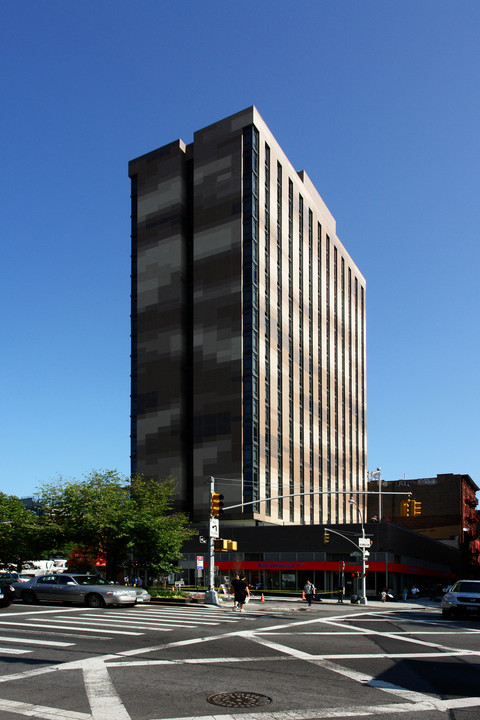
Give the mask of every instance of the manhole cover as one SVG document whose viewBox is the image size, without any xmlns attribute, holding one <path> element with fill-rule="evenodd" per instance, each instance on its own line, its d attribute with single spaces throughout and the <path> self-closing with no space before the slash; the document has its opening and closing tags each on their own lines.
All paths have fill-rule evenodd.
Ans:
<svg viewBox="0 0 480 720">
<path fill-rule="evenodd" d="M 272 702 L 271 698 L 261 694 L 245 692 L 225 692 L 211 695 L 207 697 L 207 701 L 215 705 L 234 708 L 245 708 L 254 707 L 271 703 Z"/>
</svg>

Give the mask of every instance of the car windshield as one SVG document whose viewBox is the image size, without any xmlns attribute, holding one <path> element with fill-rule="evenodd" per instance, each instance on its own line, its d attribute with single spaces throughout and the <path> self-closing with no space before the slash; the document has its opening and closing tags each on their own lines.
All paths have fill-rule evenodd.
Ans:
<svg viewBox="0 0 480 720">
<path fill-rule="evenodd" d="M 73 576 L 76 582 L 81 585 L 109 585 L 110 583 L 101 577 L 93 575 L 83 575 L 79 576 Z"/>
<path fill-rule="evenodd" d="M 463 581 L 457 584 L 452 590 L 453 592 L 470 593 L 476 593 L 480 594 L 480 582 Z"/>
</svg>

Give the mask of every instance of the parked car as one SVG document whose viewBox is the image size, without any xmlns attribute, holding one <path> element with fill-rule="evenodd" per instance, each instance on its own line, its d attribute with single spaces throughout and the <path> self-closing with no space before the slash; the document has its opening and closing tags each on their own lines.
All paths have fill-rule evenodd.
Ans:
<svg viewBox="0 0 480 720">
<path fill-rule="evenodd" d="M 7 581 L 11 583 L 22 582 L 26 582 L 34 576 L 30 575 L 32 574 L 20 573 L 14 571 L 9 572 L 0 572 L 0 581 L 3 580 Z"/>
<path fill-rule="evenodd" d="M 139 587 L 138 586 L 134 588 L 137 596 L 136 598 L 136 602 L 140 604 L 145 603 L 147 603 L 151 601 L 151 597 L 150 595 L 145 588 Z"/>
<path fill-rule="evenodd" d="M 443 618 L 449 618 L 453 615 L 462 614 L 480 614 L 480 580 L 459 580 L 449 588 L 443 597 L 441 602 L 442 614 Z"/>
<path fill-rule="evenodd" d="M 136 589 L 112 584 L 97 574 L 63 573 L 61 574 L 49 574 L 33 577 L 27 582 L 14 584 L 16 595 L 26 603 L 35 603 L 41 601 L 77 603 L 84 603 L 90 607 L 96 608 L 108 605 L 135 605 L 137 601 Z"/>
<path fill-rule="evenodd" d="M 0 581 L 10 582 L 18 582 L 20 577 L 17 571 L 1 571 L 0 574 Z"/>
<path fill-rule="evenodd" d="M 9 580 L 0 577 L 0 607 L 9 607 L 15 598 L 15 589 Z"/>
</svg>

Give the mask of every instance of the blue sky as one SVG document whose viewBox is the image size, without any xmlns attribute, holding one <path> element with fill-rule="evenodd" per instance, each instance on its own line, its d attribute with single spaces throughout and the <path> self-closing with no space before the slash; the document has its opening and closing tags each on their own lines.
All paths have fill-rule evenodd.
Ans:
<svg viewBox="0 0 480 720">
<path fill-rule="evenodd" d="M 372 471 L 381 465 L 384 479 L 427 477 L 446 472 L 467 473 L 480 485 L 478 359 L 479 355 L 480 101 L 480 3 L 476 0 L 388 0 L 162 1 L 45 2 L 19 0 L 1 5 L 2 46 L 0 50 L 2 167 L 1 173 L 3 350 L 1 354 L 2 456 L 0 491 L 25 497 L 58 475 L 79 478 L 93 469 L 111 468 L 129 474 L 129 335 L 130 249 L 128 160 L 180 137 L 190 143 L 195 130 L 255 103 L 295 167 L 307 171 L 337 221 L 337 233 L 367 279 L 368 465 Z"/>
</svg>

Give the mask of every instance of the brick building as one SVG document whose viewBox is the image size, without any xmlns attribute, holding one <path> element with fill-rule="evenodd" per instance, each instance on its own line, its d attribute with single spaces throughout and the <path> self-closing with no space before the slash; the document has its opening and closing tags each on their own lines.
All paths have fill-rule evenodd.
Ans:
<svg viewBox="0 0 480 720">
<path fill-rule="evenodd" d="M 448 473 L 429 478 L 408 479 L 393 481 L 383 481 L 381 498 L 382 508 L 382 519 L 391 521 L 462 551 L 464 573 L 480 575 L 480 542 L 478 530 L 478 514 L 476 509 L 478 502 L 476 495 L 479 488 L 469 475 Z M 411 492 L 414 500 L 421 503 L 421 515 L 405 517 L 401 515 L 401 503 L 408 497 L 404 494 L 392 495 L 385 491 L 402 493 Z M 378 496 L 368 495 L 368 517 L 378 516 L 379 503 Z M 372 481 L 367 485 L 370 491 L 378 491 L 378 481 Z"/>
</svg>

